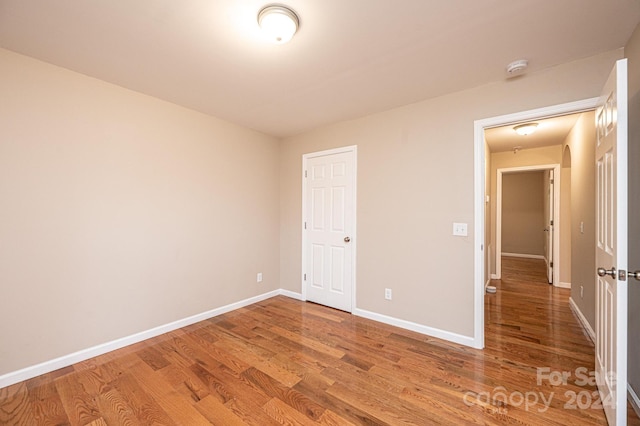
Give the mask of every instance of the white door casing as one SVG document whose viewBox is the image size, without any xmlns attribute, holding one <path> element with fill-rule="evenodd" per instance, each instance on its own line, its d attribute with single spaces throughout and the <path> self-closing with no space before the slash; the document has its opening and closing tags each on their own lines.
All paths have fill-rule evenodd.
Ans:
<svg viewBox="0 0 640 426">
<path fill-rule="evenodd" d="M 609 425 L 614 426 L 626 424 L 627 365 L 627 284 L 626 279 L 627 263 L 627 59 L 618 60 L 604 87 L 596 113 L 596 264 L 599 270 L 596 278 L 596 376 L 598 387 Z"/>
<path fill-rule="evenodd" d="M 304 299 L 349 312 L 355 307 L 355 282 L 356 166 L 356 146 L 303 155 L 303 265 L 302 269 L 303 295 Z"/>
<path fill-rule="evenodd" d="M 496 273 L 491 276 L 492 279 L 501 279 L 501 270 L 502 264 L 501 260 L 502 248 L 502 182 L 504 174 L 534 171 L 551 171 L 556 178 L 555 182 L 558 183 L 560 166 L 559 164 L 540 164 L 542 165 L 522 166 L 518 167 L 500 168 L 496 169 L 496 223 L 495 230 L 496 256 L 495 261 L 496 269 Z M 556 232 L 552 235 L 551 242 L 551 260 L 554 264 L 553 273 L 553 283 L 559 283 L 560 260 L 559 257 L 559 234 L 557 231 L 561 225 L 559 222 L 559 209 L 552 209 L 551 217 L 556 225 Z M 551 197 L 555 206 L 559 206 L 560 194 L 560 186 L 555 184 Z"/>
</svg>

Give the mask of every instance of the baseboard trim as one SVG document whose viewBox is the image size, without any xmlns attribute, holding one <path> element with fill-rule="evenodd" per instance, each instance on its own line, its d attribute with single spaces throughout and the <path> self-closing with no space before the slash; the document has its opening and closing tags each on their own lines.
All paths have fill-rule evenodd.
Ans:
<svg viewBox="0 0 640 426">
<path fill-rule="evenodd" d="M 288 297 L 297 300 L 301 301 L 305 301 L 302 294 L 297 292 L 289 291 L 291 290 L 280 289 L 279 292 L 280 295 Z"/>
<path fill-rule="evenodd" d="M 270 298 L 280 295 L 299 300 L 304 300 L 302 294 L 284 289 L 278 289 L 182 319 L 125 337 L 91 347 L 9 373 L 0 376 L 0 389 L 22 381 L 66 367 L 86 360 L 175 330 Z M 352 313 L 358 316 L 452 342 L 476 348 L 474 338 L 439 329 L 361 309 L 355 308 Z"/>
<path fill-rule="evenodd" d="M 358 316 L 394 326 L 423 334 L 429 336 L 472 347 L 476 347 L 474 338 L 472 337 L 461 335 L 447 331 L 392 317 L 362 309 L 357 308 L 353 310 L 353 315 Z"/>
<path fill-rule="evenodd" d="M 592 342 L 595 344 L 596 338 L 595 332 L 571 296 L 569 302 L 571 308 L 574 312 L 578 318 L 581 324 L 586 331 Z"/>
<path fill-rule="evenodd" d="M 631 386 L 632 385 L 628 384 L 628 399 L 637 416 L 640 418 L 640 399 L 637 394 Z"/>
<path fill-rule="evenodd" d="M 528 254 L 510 253 L 506 252 L 502 252 L 501 256 L 506 257 L 527 258 L 536 259 L 540 259 L 544 260 L 545 258 L 544 256 L 540 255 Z"/>
<path fill-rule="evenodd" d="M 6 387 L 16 383 L 72 365 L 77 363 L 157 336 L 243 307 L 262 301 L 281 294 L 292 297 L 288 294 L 283 294 L 284 290 L 275 290 L 198 314 L 160 326 L 144 331 L 85 349 L 6 374 L 0 376 L 0 388 Z"/>
<path fill-rule="evenodd" d="M 565 288 L 570 289 L 571 287 L 571 283 L 562 282 L 558 282 L 555 286 L 561 288 Z"/>
</svg>

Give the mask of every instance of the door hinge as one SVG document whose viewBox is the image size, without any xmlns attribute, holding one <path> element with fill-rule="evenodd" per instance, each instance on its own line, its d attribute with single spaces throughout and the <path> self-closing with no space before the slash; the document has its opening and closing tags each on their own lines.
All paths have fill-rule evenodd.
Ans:
<svg viewBox="0 0 640 426">
<path fill-rule="evenodd" d="M 550 179 L 550 184 L 554 184 L 554 179 Z"/>
<path fill-rule="evenodd" d="M 550 262 L 550 267 L 553 268 L 553 262 Z"/>
<path fill-rule="evenodd" d="M 552 220 L 550 220 L 550 225 L 553 226 L 554 225 L 554 221 Z"/>
<path fill-rule="evenodd" d="M 307 170 L 305 170 L 304 173 L 304 177 L 307 178 Z"/>
<path fill-rule="evenodd" d="M 306 272 L 304 275 L 304 281 L 306 281 L 307 277 Z"/>
<path fill-rule="evenodd" d="M 307 227 L 307 223 L 305 220 L 304 224 L 304 228 L 306 231 Z"/>
</svg>

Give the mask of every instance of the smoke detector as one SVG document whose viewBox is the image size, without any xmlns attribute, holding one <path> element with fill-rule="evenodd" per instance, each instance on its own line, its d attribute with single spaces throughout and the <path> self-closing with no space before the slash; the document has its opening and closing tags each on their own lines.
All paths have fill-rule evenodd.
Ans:
<svg viewBox="0 0 640 426">
<path fill-rule="evenodd" d="M 509 75 L 515 75 L 519 74 L 525 70 L 527 68 L 528 64 L 528 60 L 524 59 L 520 59 L 522 60 L 517 60 L 512 62 L 507 65 L 506 70 Z"/>
</svg>

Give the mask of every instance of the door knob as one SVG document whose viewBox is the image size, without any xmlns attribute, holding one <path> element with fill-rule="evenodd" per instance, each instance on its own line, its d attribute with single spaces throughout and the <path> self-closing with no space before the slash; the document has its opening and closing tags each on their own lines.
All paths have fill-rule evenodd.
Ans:
<svg viewBox="0 0 640 426">
<path fill-rule="evenodd" d="M 606 270 L 605 268 L 599 267 L 597 270 L 597 274 L 601 277 L 603 277 L 607 275 L 609 275 L 615 279 L 616 277 L 616 268 L 614 267 L 611 268 L 611 270 Z"/>
<path fill-rule="evenodd" d="M 348 243 L 349 242 L 351 241 L 350 236 L 349 238 L 348 236 L 344 238 L 344 242 Z"/>
<path fill-rule="evenodd" d="M 629 278 L 634 278 L 639 281 L 640 281 L 640 270 L 638 270 L 633 272 L 629 271 L 627 275 L 628 275 Z"/>
</svg>

